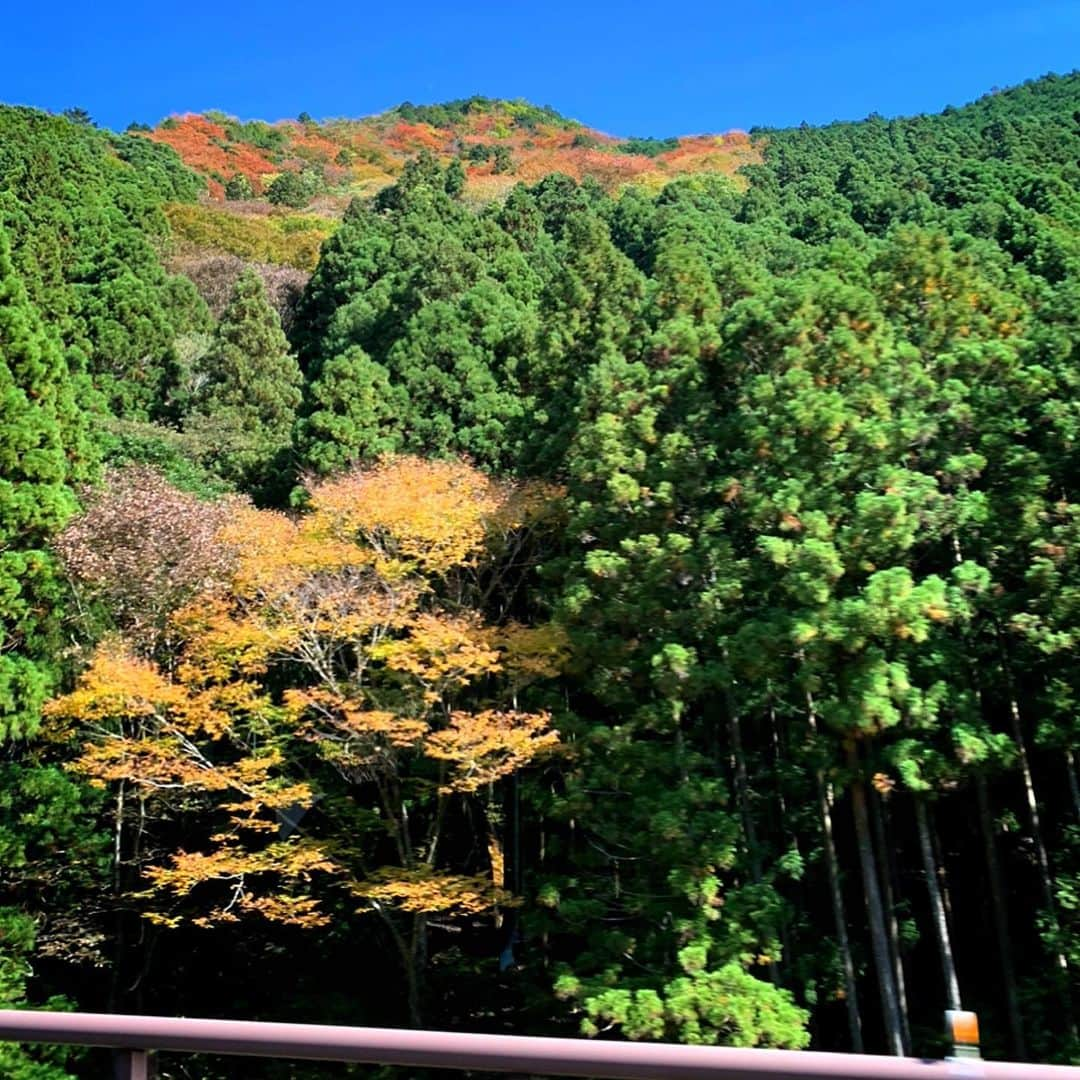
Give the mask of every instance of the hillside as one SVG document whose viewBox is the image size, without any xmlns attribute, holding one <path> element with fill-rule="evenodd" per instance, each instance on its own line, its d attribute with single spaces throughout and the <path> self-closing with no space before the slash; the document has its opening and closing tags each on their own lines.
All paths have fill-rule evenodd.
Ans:
<svg viewBox="0 0 1080 1080">
<path fill-rule="evenodd" d="M 517 181 L 533 182 L 550 173 L 559 171 L 579 181 L 591 178 L 610 191 L 630 182 L 654 191 L 678 176 L 703 172 L 733 175 L 743 165 L 761 158 L 744 132 L 661 139 L 615 139 L 550 110 L 523 102 L 475 97 L 440 105 L 416 106 L 406 103 L 380 115 L 354 120 L 315 121 L 303 115 L 297 120 L 243 122 L 219 112 L 169 117 L 145 135 L 173 147 L 187 166 L 206 178 L 211 199 L 224 200 L 229 179 L 244 176 L 256 198 L 264 194 L 270 182 L 282 172 L 294 172 L 310 179 L 312 200 L 319 211 L 332 214 L 355 195 L 370 195 L 394 182 L 410 157 L 427 150 L 445 164 L 457 157 L 464 167 L 467 195 L 483 201 L 504 196 Z"/>
<path fill-rule="evenodd" d="M 1042 78 L 940 114 L 759 131 L 719 168 L 655 180 L 690 143 L 619 143 L 532 105 L 470 101 L 336 124 L 245 124 L 214 115 L 115 136 L 79 116 L 0 106 L 0 730 L 0 1007 L 68 1002 L 80 1009 L 942 1056 L 945 1008 L 978 1012 L 985 1057 L 1080 1064 L 1080 72 Z M 92 1059 L 0 1048 L 0 1077 L 57 1080 L 103 1074 Z M 245 1080 L 331 1080 L 335 1069 L 268 1062 L 244 1071 Z M 580 170 L 591 161 L 651 163 L 626 185 Z M 237 1071 L 211 1060 L 162 1075 L 234 1080 Z M 213 198 L 207 179 L 241 197 Z"/>
</svg>

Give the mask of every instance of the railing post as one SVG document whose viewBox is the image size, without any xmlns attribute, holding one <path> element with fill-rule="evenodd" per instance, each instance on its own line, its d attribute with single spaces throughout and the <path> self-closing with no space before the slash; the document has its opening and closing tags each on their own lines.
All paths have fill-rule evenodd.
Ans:
<svg viewBox="0 0 1080 1080">
<path fill-rule="evenodd" d="M 115 1052 L 113 1080 L 153 1080 L 154 1075 L 153 1062 L 150 1052 L 143 1050 L 120 1050 Z"/>
</svg>

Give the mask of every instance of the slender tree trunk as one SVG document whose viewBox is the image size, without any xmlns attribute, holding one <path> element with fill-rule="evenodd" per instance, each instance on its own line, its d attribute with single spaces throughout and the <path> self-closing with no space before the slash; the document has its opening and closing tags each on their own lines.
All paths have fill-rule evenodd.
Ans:
<svg viewBox="0 0 1080 1080">
<path fill-rule="evenodd" d="M 413 921 L 407 968 L 407 1002 L 410 1026 L 420 1029 L 423 1025 L 423 1016 L 421 990 L 427 958 L 427 915 L 418 914 L 413 917 Z"/>
<path fill-rule="evenodd" d="M 948 877 L 945 868 L 946 864 L 945 857 L 932 808 L 927 808 L 927 815 L 930 826 L 930 834 L 935 864 L 939 869 L 938 880 L 946 918 L 950 925 L 954 920 Z"/>
<path fill-rule="evenodd" d="M 1018 700 L 1013 679 L 1010 659 L 999 636 L 999 644 L 1008 692 L 1010 719 L 1022 772 L 1032 834 L 1035 844 L 1047 917 L 1054 940 L 1052 951 L 1055 963 L 1061 975 L 1061 990 L 1066 1010 L 1068 1032 L 1075 1041 L 1076 1029 L 1069 989 L 1069 966 L 1067 958 L 1057 943 L 1061 937 L 1053 877 L 1043 836 L 1039 806 L 1023 730 Z"/>
<path fill-rule="evenodd" d="M 741 735 L 741 719 L 738 712 L 731 703 L 729 694 L 728 723 L 733 761 L 737 801 L 739 805 L 749 858 L 752 877 L 755 885 L 760 885 L 762 881 L 762 868 L 755 821 L 750 804 L 748 773 Z M 775 959 L 770 959 L 768 966 L 771 980 L 776 986 L 780 984 L 779 971 Z"/>
<path fill-rule="evenodd" d="M 1036 849 L 1044 900 L 1049 912 L 1056 923 L 1056 906 L 1053 881 L 1047 851 L 1043 837 L 1040 812 L 1017 699 L 1007 657 L 1003 658 L 1008 690 L 1008 700 L 1011 726 L 1021 768 L 1031 829 Z M 1065 957 L 1060 957 L 1061 966 L 1065 965 Z"/>
<path fill-rule="evenodd" d="M 128 947 L 127 934 L 128 914 L 124 906 L 123 897 L 126 890 L 124 872 L 124 837 L 126 786 L 122 779 L 118 784 L 114 812 L 115 816 L 113 840 L 113 892 L 112 901 L 114 905 L 115 960 L 111 967 L 107 1009 L 111 1012 L 121 1011 L 121 985 L 123 977 L 123 969 Z"/>
<path fill-rule="evenodd" d="M 733 708 L 729 708 L 728 715 L 729 736 L 731 743 L 736 791 L 748 852 L 753 879 L 756 885 L 761 881 L 762 871 L 755 824 L 750 806 L 748 772 L 741 737 L 741 720 L 737 711 Z"/>
<path fill-rule="evenodd" d="M 985 777 L 979 774 L 976 778 L 976 793 L 991 895 L 991 903 L 1002 973 L 1002 978 L 1014 1055 L 1017 1060 L 1025 1060 L 1026 1053 L 1022 1021 L 1019 1006 L 1005 903 L 997 854 L 991 810 Z"/>
<path fill-rule="evenodd" d="M 948 923 L 941 889 L 939 885 L 938 867 L 934 853 L 925 800 L 917 794 L 914 798 L 915 814 L 924 873 L 938 948 L 947 1008 L 953 1010 L 960 1010 L 962 1006 Z"/>
<path fill-rule="evenodd" d="M 864 1049 L 855 970 L 846 923 L 846 918 L 833 830 L 832 811 L 832 792 L 819 771 L 817 780 L 819 811 L 821 820 L 834 922 L 841 955 L 845 990 L 845 1000 L 852 1051 L 861 1054 Z"/>
<path fill-rule="evenodd" d="M 1075 815 L 1080 820 L 1080 787 L 1077 780 L 1077 766 L 1076 755 L 1073 749 L 1069 748 L 1065 753 L 1066 772 Z"/>
<path fill-rule="evenodd" d="M 858 756 L 852 745 L 848 752 L 849 764 L 852 770 L 851 789 L 853 813 L 873 955 L 879 987 L 888 1052 L 901 1057 L 904 1052 L 902 1025 L 876 869 L 865 787 L 860 774 Z"/>
<path fill-rule="evenodd" d="M 904 1053 L 908 1055 L 911 1051 L 910 1029 L 905 975 L 900 946 L 892 868 L 880 797 L 874 793 L 868 793 L 869 809 L 877 855 L 875 861 L 878 866 L 886 928 L 896 990 Z"/>
<path fill-rule="evenodd" d="M 820 767 L 815 772 L 817 796 L 835 930 L 841 958 L 844 979 L 845 1001 L 852 1052 L 862 1053 L 864 1048 L 855 972 L 848 932 L 834 835 L 832 812 L 833 799 L 832 788 Z M 812 695 L 807 691 L 808 724 L 812 733 L 816 735 L 817 727 Z"/>
<path fill-rule="evenodd" d="M 788 836 L 795 851 L 799 852 L 798 836 L 788 826 L 788 809 L 782 781 L 781 765 L 784 758 L 774 702 L 770 689 L 769 717 L 770 723 L 770 733 L 773 751 L 773 764 L 775 772 L 777 789 L 777 804 L 780 814 L 780 834 Z M 785 960 L 793 954 L 790 945 L 790 929 L 785 907 L 780 929 L 782 956 Z"/>
</svg>

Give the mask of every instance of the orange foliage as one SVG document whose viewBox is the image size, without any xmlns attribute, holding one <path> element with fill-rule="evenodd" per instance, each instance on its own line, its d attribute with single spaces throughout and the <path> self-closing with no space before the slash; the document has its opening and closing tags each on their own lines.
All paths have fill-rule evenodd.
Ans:
<svg viewBox="0 0 1080 1080">
<path fill-rule="evenodd" d="M 443 793 L 472 793 L 520 769 L 536 758 L 539 753 L 558 744 L 558 734 L 550 729 L 550 714 L 485 710 L 477 713 L 453 711 L 449 725 L 427 737 L 425 748 L 429 757 L 453 763 L 454 771 L 450 781 L 440 789 Z"/>
<path fill-rule="evenodd" d="M 464 915 L 482 913 L 496 906 L 515 906 L 516 900 L 486 877 L 457 875 L 436 871 L 424 865 L 403 873 L 380 870 L 371 875 L 368 880 L 354 888 L 354 893 L 369 902 L 369 908 L 379 904 L 389 904 L 402 911 L 414 914 L 451 914 Z"/>
<path fill-rule="evenodd" d="M 47 706 L 49 720 L 82 727 L 87 741 L 72 767 L 98 786 L 122 782 L 168 806 L 169 792 L 181 792 L 188 813 L 199 799 L 215 825 L 207 830 L 207 850 L 175 853 L 164 863 L 146 868 L 146 901 L 230 891 L 227 901 L 197 904 L 193 920 L 207 926 L 248 913 L 301 926 L 319 926 L 326 917 L 306 888 L 314 871 L 354 879 L 350 887 L 370 903 L 409 912 L 479 912 L 507 900 L 487 879 L 462 876 L 419 861 L 416 850 L 434 851 L 444 814 L 423 802 L 477 794 L 558 744 L 547 713 L 512 709 L 505 703 L 525 684 L 558 673 L 565 661 L 565 637 L 557 628 L 490 625 L 471 605 L 467 571 L 495 562 L 522 534 L 552 514 L 561 492 L 549 485 L 498 483 L 462 462 L 431 462 L 400 456 L 316 485 L 310 491 L 310 512 L 296 519 L 235 500 L 218 534 L 227 576 L 172 616 L 173 639 L 181 642 L 167 673 L 113 642 L 100 647 L 73 691 Z M 397 840 L 398 862 L 358 881 L 346 855 L 354 839 L 343 835 L 324 847 L 313 841 L 269 841 L 284 813 L 314 804 L 310 766 L 294 767 L 311 749 L 361 796 L 372 797 Z M 424 763 L 440 777 L 407 795 L 402 780 Z M 150 916 L 169 926 L 182 916 L 152 907 Z M 426 838 L 409 836 L 425 820 Z M 280 698 L 269 691 L 288 678 Z"/>
<path fill-rule="evenodd" d="M 280 166 L 273 164 L 261 152 L 247 144 L 230 142 L 224 128 L 197 114 L 189 114 L 181 117 L 174 117 L 172 126 L 155 128 L 147 137 L 170 146 L 175 149 L 187 166 L 198 172 L 218 174 L 226 179 L 236 174 L 242 174 L 248 177 L 257 193 L 262 190 L 262 177 L 280 171 Z"/>
<path fill-rule="evenodd" d="M 449 149 L 447 133 L 428 124 L 400 122 L 393 125 L 383 139 L 385 143 L 392 150 L 412 154 L 424 149 L 443 153 Z"/>
<path fill-rule="evenodd" d="M 492 479 L 461 461 L 430 461 L 404 456 L 386 459 L 374 468 L 357 470 L 319 484 L 309 492 L 313 513 L 309 521 L 310 530 L 344 540 L 358 540 L 376 556 L 381 572 L 395 572 L 411 566 L 429 573 L 441 573 L 455 566 L 475 564 L 492 538 L 526 525 L 550 510 L 562 492 L 551 485 L 533 484 L 521 488 Z"/>
<path fill-rule="evenodd" d="M 327 163 L 334 161 L 341 148 L 340 144 L 323 134 L 321 129 L 304 125 L 297 122 L 285 122 L 277 126 L 288 132 L 291 153 L 307 161 Z"/>
<path fill-rule="evenodd" d="M 93 723 L 118 718 L 154 716 L 162 710 L 178 704 L 183 696 L 182 691 L 163 677 L 155 665 L 134 655 L 120 642 L 109 640 L 99 646 L 89 667 L 79 678 L 76 689 L 65 697 L 46 704 L 43 711 L 46 718 L 60 718 Z"/>
<path fill-rule="evenodd" d="M 404 121 L 385 116 L 315 125 L 283 120 L 273 126 L 286 136 L 278 164 L 271 163 L 259 148 L 230 140 L 222 127 L 201 116 L 174 117 L 171 127 L 158 129 L 149 136 L 175 147 L 187 165 L 208 176 L 212 198 L 223 199 L 223 189 L 211 174 L 226 177 L 243 172 L 259 194 L 267 174 L 315 163 L 323 168 L 329 183 L 370 194 L 393 182 L 407 160 L 423 150 L 434 154 L 445 164 L 463 146 L 495 143 L 509 148 L 516 168 L 513 174 L 493 174 L 493 161 L 468 167 L 467 196 L 478 201 L 503 198 L 516 181 L 534 182 L 556 171 L 580 181 L 590 176 L 610 191 L 629 183 L 656 189 L 678 175 L 718 172 L 732 177 L 742 165 L 760 160 L 760 150 L 743 131 L 733 131 L 721 136 L 694 136 L 681 139 L 677 148 L 653 158 L 618 153 L 619 139 L 584 127 L 540 122 L 528 127 L 520 125 L 513 109 L 496 104 L 487 109 L 473 109 L 446 128 Z M 346 148 L 355 159 L 349 165 L 336 165 L 340 151 Z"/>
</svg>

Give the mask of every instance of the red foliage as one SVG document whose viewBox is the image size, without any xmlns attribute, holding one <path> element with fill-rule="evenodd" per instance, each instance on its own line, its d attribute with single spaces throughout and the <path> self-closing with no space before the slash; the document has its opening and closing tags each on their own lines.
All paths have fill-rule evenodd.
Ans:
<svg viewBox="0 0 1080 1080">
<path fill-rule="evenodd" d="M 741 165 L 760 160 L 760 150 L 743 131 L 681 138 L 676 148 L 654 158 L 618 153 L 619 139 L 589 129 L 541 123 L 531 128 L 520 127 L 511 113 L 496 107 L 488 111 L 471 111 L 448 129 L 380 117 L 356 121 L 332 121 L 322 126 L 282 120 L 275 127 L 289 139 L 278 161 L 273 163 L 255 146 L 230 141 L 224 128 L 197 114 L 173 119 L 169 128 L 159 128 L 150 137 L 175 147 L 187 165 L 202 173 L 228 177 L 240 172 L 249 178 L 257 197 L 263 190 L 265 176 L 286 169 L 301 170 L 311 163 L 320 168 L 339 202 L 349 188 L 371 193 L 392 182 L 409 158 L 426 149 L 445 163 L 461 146 L 498 144 L 511 150 L 515 170 L 509 174 L 495 174 L 493 161 L 467 166 L 470 193 L 478 199 L 498 198 L 516 181 L 534 182 L 553 172 L 562 172 L 579 181 L 591 177 L 610 190 L 635 182 L 658 190 L 669 178 L 703 171 L 733 176 Z M 223 198 L 222 185 L 208 176 L 212 198 Z M 317 212 L 338 216 L 340 209 L 331 195 L 331 203 Z M 337 164 L 341 148 L 348 148 L 352 159 L 348 165 Z M 244 212 L 240 204 L 229 203 L 231 212 Z"/>
<path fill-rule="evenodd" d="M 387 147 L 403 152 L 416 152 L 423 149 L 439 152 L 447 150 L 452 139 L 450 133 L 427 124 L 418 124 L 399 122 L 392 127 L 384 140 Z"/>
<path fill-rule="evenodd" d="M 257 193 L 262 191 L 262 176 L 279 172 L 281 167 L 266 159 L 259 150 L 247 144 L 230 142 L 224 128 L 202 116 L 191 114 L 176 118 L 169 127 L 160 126 L 147 137 L 173 147 L 187 166 L 200 173 L 215 173 L 227 178 L 239 173 L 248 177 Z M 224 198 L 224 191 L 220 183 L 211 180 L 211 195 L 215 198 Z"/>
<path fill-rule="evenodd" d="M 324 135 L 320 130 L 295 122 L 286 122 L 277 126 L 286 130 L 290 140 L 291 152 L 296 156 L 307 161 L 325 163 L 333 162 L 341 148 L 341 144 Z"/>
</svg>

